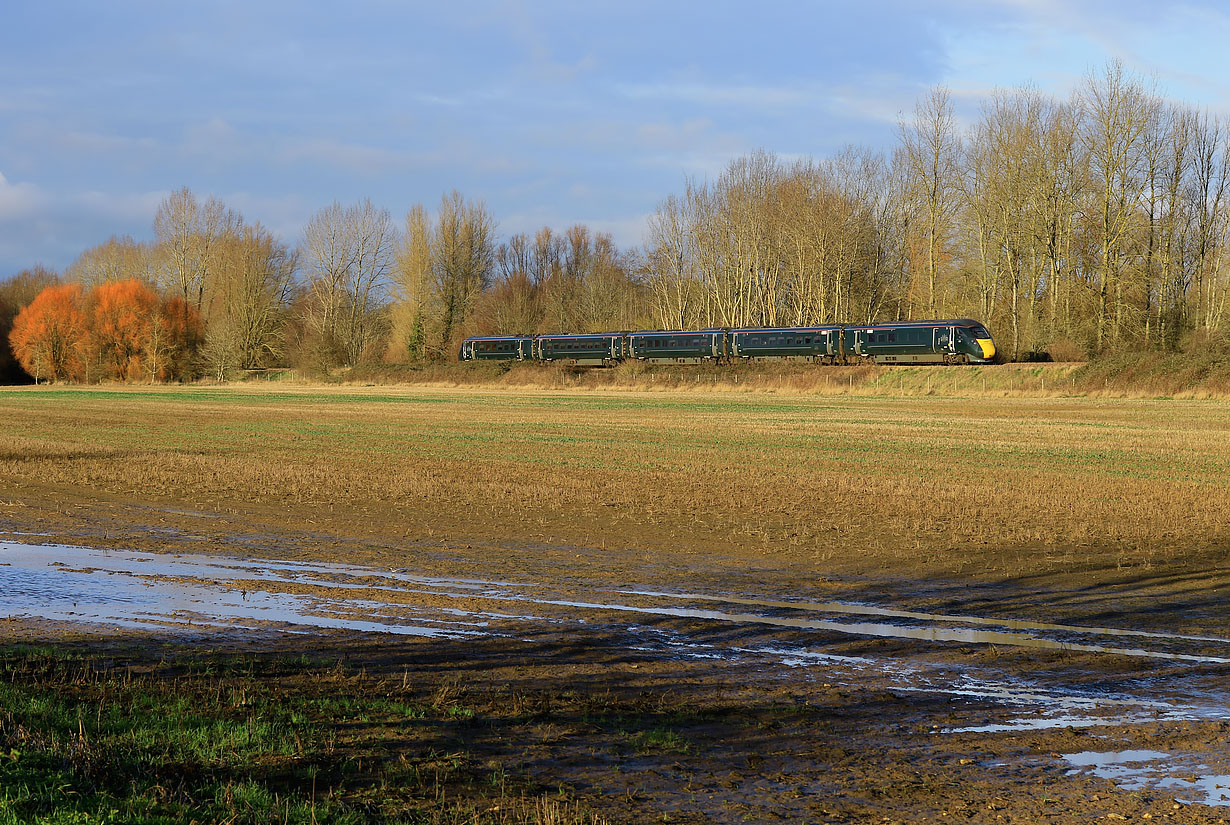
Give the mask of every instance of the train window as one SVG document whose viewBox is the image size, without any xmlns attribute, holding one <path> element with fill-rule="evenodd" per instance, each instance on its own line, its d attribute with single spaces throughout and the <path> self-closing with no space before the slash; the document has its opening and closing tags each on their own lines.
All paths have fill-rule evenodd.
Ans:
<svg viewBox="0 0 1230 825">
<path fill-rule="evenodd" d="M 808 337 L 809 338 L 805 338 L 805 344 L 810 345 L 812 342 L 812 338 Z"/>
<path fill-rule="evenodd" d="M 896 337 L 895 333 L 888 333 L 888 342 L 892 343 L 896 341 Z"/>
</svg>

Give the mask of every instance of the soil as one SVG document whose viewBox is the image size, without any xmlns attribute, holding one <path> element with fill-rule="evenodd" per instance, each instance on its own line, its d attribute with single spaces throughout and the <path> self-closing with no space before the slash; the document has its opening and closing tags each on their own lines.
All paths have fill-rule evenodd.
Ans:
<svg viewBox="0 0 1230 825">
<path fill-rule="evenodd" d="M 591 546 L 497 541 L 480 524 L 438 524 L 431 534 L 408 538 L 369 513 L 321 513 L 313 525 L 274 506 L 243 505 L 219 513 L 75 490 L 42 489 L 2 493 L 0 541 L 240 557 L 259 569 L 261 558 L 366 565 L 366 574 L 346 573 L 344 593 L 324 579 L 255 581 L 241 570 L 223 586 L 331 600 L 329 610 L 399 625 L 411 611 L 463 632 L 432 637 L 302 627 L 279 620 L 203 629 L 169 613 L 142 629 L 42 619 L 32 610 L 11 610 L 1 624 L 6 640 L 118 645 L 166 657 L 167 646 L 336 657 L 370 676 L 452 685 L 491 721 L 461 730 L 457 744 L 484 761 L 545 788 L 563 787 L 612 822 L 1074 822 L 1152 819 L 1170 822 L 1230 821 L 1230 745 L 1230 574 L 1225 570 L 1094 567 L 1019 578 L 921 576 L 920 570 L 861 571 L 854 559 L 820 568 L 808 559 L 695 550 L 640 549 L 628 540 Z M 1109 779 L 1072 762 L 1072 754 L 1148 751 L 1159 755 Z M 455 580 L 431 586 L 389 587 L 389 572 Z M 1000 632 L 994 641 L 952 639 L 953 629 Z M 877 616 L 842 613 L 832 603 L 899 612 Z M 856 621 L 889 627 L 878 636 L 859 631 Z M 1064 644 L 1039 649 L 1023 640 L 1043 639 Z M 510 700 L 532 712 L 503 713 Z M 893 635 L 894 626 L 926 638 Z M 1120 637 L 1114 630 L 1157 634 Z"/>
</svg>

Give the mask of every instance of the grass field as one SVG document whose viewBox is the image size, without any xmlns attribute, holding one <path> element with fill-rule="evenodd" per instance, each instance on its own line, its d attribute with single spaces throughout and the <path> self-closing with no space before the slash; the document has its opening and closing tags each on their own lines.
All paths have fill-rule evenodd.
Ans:
<svg viewBox="0 0 1230 825">
<path fill-rule="evenodd" d="M 50 517 L 117 501 L 160 507 L 159 520 L 176 507 L 237 517 L 260 512 L 264 522 L 362 534 L 388 542 L 430 535 L 475 540 L 631 548 L 652 552 L 721 551 L 840 572 L 885 566 L 922 572 L 1003 575 L 1065 569 L 1225 561 L 1230 528 L 1230 407 L 1211 401 L 792 395 L 788 393 L 619 393 L 444 389 L 300 389 L 232 388 L 21 389 L 0 393 L 0 516 L 20 517 L 41 506 Z"/>
</svg>

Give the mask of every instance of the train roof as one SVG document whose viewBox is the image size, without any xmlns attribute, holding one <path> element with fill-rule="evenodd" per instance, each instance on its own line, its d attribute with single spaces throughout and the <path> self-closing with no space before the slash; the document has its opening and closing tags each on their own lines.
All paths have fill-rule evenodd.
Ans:
<svg viewBox="0 0 1230 825">
<path fill-rule="evenodd" d="M 967 326 L 982 325 L 982 322 L 967 318 L 945 319 L 892 322 L 884 322 L 864 324 L 847 324 L 846 327 L 851 329 L 874 328 L 926 327 L 943 326 Z"/>
<path fill-rule="evenodd" d="M 607 337 L 625 335 L 683 335 L 724 333 L 728 331 L 732 333 L 783 332 L 816 332 L 841 330 L 914 328 L 944 326 L 967 326 L 984 325 L 979 321 L 969 318 L 958 318 L 860 324 L 833 324 L 797 327 L 755 327 L 709 328 L 697 330 L 661 330 L 611 331 L 587 333 L 554 333 L 533 335 L 476 336 L 465 339 L 466 342 L 495 341 L 509 341 L 537 339 L 584 338 Z"/>
<path fill-rule="evenodd" d="M 840 325 L 822 325 L 818 326 L 790 327 L 740 327 L 731 329 L 731 333 L 768 332 L 789 332 L 800 331 L 805 332 L 838 330 L 842 328 Z"/>
<path fill-rule="evenodd" d="M 464 339 L 464 342 L 491 341 L 524 340 L 529 340 L 534 337 L 530 335 L 504 335 L 502 336 L 475 336 Z"/>
</svg>

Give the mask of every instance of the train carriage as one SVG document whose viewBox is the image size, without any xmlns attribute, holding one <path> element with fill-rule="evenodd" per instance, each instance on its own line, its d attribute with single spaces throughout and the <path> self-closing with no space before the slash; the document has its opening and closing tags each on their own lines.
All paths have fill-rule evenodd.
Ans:
<svg viewBox="0 0 1230 825">
<path fill-rule="evenodd" d="M 459 355 L 459 360 L 529 360 L 533 358 L 533 338 L 529 336 L 486 336 L 466 339 L 462 344 Z"/>
<path fill-rule="evenodd" d="M 840 327 L 807 327 L 803 328 L 739 328 L 730 331 L 732 356 L 752 360 L 833 360 L 841 355 Z"/>
<path fill-rule="evenodd" d="M 843 342 L 847 353 L 882 364 L 924 364 L 991 363 L 996 351 L 991 335 L 982 324 L 971 319 L 946 320 L 881 324 L 845 328 Z"/>
<path fill-rule="evenodd" d="M 710 329 L 697 331 L 640 331 L 627 334 L 629 357 L 652 363 L 675 363 L 692 364 L 723 359 L 727 356 L 727 331 Z"/>
<path fill-rule="evenodd" d="M 625 334 L 621 332 L 609 333 L 545 335 L 534 338 L 535 358 L 544 361 L 561 361 L 578 365 L 599 366 L 615 362 L 623 358 L 623 342 Z"/>
</svg>

